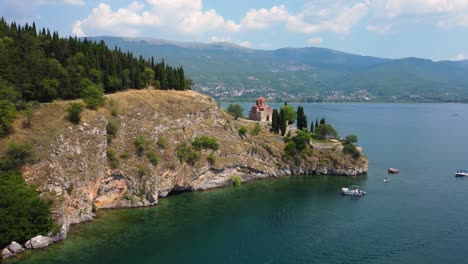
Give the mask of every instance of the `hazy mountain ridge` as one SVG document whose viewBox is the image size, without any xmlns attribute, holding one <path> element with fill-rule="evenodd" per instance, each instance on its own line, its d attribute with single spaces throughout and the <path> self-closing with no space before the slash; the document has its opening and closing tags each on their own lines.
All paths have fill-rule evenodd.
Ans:
<svg viewBox="0 0 468 264">
<path fill-rule="evenodd" d="M 208 94 L 221 100 L 242 100 L 256 98 L 260 93 L 273 100 L 344 101 L 468 101 L 468 61 L 443 61 L 435 62 L 430 60 L 417 58 L 389 59 L 351 54 L 324 48 L 283 48 L 275 50 L 256 50 L 225 42 L 213 43 L 178 42 L 159 39 L 111 37 L 91 37 L 92 40 L 103 40 L 111 47 L 117 46 L 124 50 L 128 50 L 138 55 L 153 56 L 158 59 L 163 58 L 170 64 L 184 66 L 186 74 L 196 82 L 194 89 Z"/>
</svg>

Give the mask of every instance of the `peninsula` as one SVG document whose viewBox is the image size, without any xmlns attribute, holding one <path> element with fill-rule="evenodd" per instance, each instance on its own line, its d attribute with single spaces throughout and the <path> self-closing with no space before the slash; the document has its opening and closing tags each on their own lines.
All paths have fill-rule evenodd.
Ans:
<svg viewBox="0 0 468 264">
<path fill-rule="evenodd" d="M 22 118 L 17 119 L 13 125 L 15 132 L 0 140 L 1 157 L 11 142 L 30 142 L 36 157 L 34 163 L 24 165 L 21 170 L 26 183 L 37 186 L 42 198 L 51 202 L 54 221 L 60 228 L 60 239 L 65 238 L 70 225 L 92 220 L 97 210 L 105 208 L 120 208 L 156 205 L 160 197 L 166 197 L 170 192 L 197 191 L 232 185 L 238 178 L 241 182 L 291 175 L 317 174 L 351 175 L 364 174 L 367 170 L 367 160 L 363 154 L 358 160 L 344 153 L 339 147 L 315 149 L 306 158 L 284 159 L 285 144 L 281 136 L 270 132 L 264 126 L 258 135 L 239 136 L 239 129 L 244 126 L 250 132 L 258 122 L 241 119 L 237 120 L 222 110 L 211 97 L 192 91 L 167 91 L 144 89 L 124 92 L 108 95 L 106 105 L 96 110 L 84 110 L 79 124 L 70 123 L 67 119 L 66 109 L 72 102 L 64 101 L 41 105 L 35 112 L 29 129 L 21 129 Z M 205 139 L 214 139 L 216 148 L 203 143 Z M 197 140 L 202 144 L 196 145 Z"/>
</svg>

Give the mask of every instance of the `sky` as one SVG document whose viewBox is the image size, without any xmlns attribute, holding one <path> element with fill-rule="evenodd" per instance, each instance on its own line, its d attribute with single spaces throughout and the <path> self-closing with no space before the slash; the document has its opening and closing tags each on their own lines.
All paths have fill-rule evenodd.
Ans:
<svg viewBox="0 0 468 264">
<path fill-rule="evenodd" d="M 75 35 L 79 37 L 104 35 L 111 36 L 148 37 L 179 41 L 214 42 L 231 42 L 254 49 L 275 49 L 285 47 L 322 47 L 357 54 L 389 58 L 420 57 L 435 60 L 459 60 L 468 59 L 468 0 L 338 0 L 334 1 L 320 0 L 228 0 L 44 0 L 0 0 L 0 15 L 10 22 L 25 23 L 35 22 L 38 27 L 46 27 L 54 31 L 58 31 L 62 36 Z"/>
</svg>

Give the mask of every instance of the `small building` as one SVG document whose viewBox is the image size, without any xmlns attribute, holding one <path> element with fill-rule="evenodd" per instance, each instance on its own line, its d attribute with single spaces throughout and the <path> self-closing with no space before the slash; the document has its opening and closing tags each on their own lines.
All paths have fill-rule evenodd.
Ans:
<svg viewBox="0 0 468 264">
<path fill-rule="evenodd" d="M 249 112 L 249 119 L 257 121 L 264 121 L 269 122 L 273 119 L 272 118 L 273 111 L 271 107 L 267 105 L 267 101 L 264 97 L 260 96 L 256 101 L 256 105 L 252 107 L 250 111 Z"/>
</svg>

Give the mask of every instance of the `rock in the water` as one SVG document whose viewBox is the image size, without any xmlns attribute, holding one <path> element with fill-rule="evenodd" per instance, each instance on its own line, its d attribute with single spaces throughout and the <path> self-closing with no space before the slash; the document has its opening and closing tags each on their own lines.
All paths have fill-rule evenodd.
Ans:
<svg viewBox="0 0 468 264">
<path fill-rule="evenodd" d="M 53 239 L 48 237 L 39 235 L 31 239 L 31 244 L 34 249 L 47 247 L 53 243 Z"/>
<path fill-rule="evenodd" d="M 5 259 L 13 256 L 13 254 L 8 248 L 4 248 L 2 252 L 2 260 L 4 260 Z"/>
<path fill-rule="evenodd" d="M 8 249 L 13 253 L 20 253 L 24 251 L 24 248 L 18 243 L 14 241 L 8 246 Z"/>
</svg>

